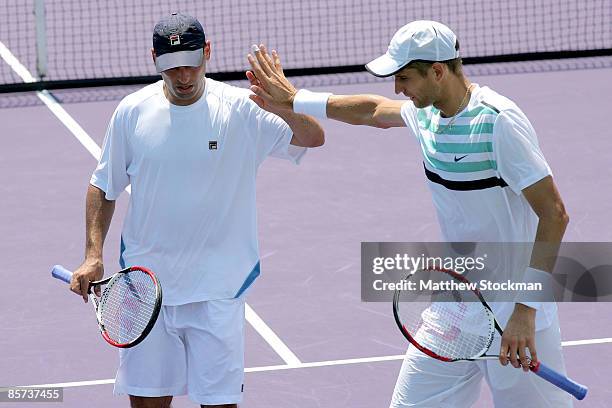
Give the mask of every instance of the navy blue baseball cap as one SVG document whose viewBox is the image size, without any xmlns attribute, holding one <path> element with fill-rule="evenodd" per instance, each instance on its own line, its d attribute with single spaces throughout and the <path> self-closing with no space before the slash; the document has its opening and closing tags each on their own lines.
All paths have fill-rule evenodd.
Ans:
<svg viewBox="0 0 612 408">
<path fill-rule="evenodd" d="M 156 56 L 156 68 L 158 73 L 170 69 L 182 66 L 198 67 L 202 63 L 203 57 L 203 49 L 205 45 L 205 34 L 202 25 L 195 17 L 176 12 L 159 20 L 154 29 L 153 38 L 153 46 Z"/>
</svg>

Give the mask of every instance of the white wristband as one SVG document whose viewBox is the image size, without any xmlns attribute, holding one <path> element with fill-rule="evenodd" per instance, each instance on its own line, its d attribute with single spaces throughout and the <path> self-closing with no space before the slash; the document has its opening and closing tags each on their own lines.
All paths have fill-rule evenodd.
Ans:
<svg viewBox="0 0 612 408">
<path fill-rule="evenodd" d="M 533 283 L 542 285 L 542 291 L 537 294 L 538 301 L 532 302 L 518 302 L 520 303 L 538 310 L 540 310 L 542 306 L 542 302 L 554 302 L 554 280 L 551 273 L 540 270 L 531 267 L 527 267 L 525 272 L 524 279 L 524 283 Z"/>
<path fill-rule="evenodd" d="M 551 273 L 534 268 L 530 266 L 525 269 L 524 281 L 527 282 L 540 283 L 544 285 L 550 286 L 553 282 L 553 278 Z"/>
<path fill-rule="evenodd" d="M 295 113 L 309 115 L 320 118 L 327 118 L 326 110 L 328 98 L 333 94 L 329 93 L 312 92 L 305 89 L 300 89 L 295 95 L 293 103 L 293 109 Z"/>
</svg>

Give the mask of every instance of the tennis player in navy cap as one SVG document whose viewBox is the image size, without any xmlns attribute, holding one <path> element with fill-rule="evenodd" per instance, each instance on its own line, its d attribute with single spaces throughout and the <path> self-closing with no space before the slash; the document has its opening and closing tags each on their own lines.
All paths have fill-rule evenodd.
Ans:
<svg viewBox="0 0 612 408">
<path fill-rule="evenodd" d="M 547 163 L 539 146 L 535 130 L 523 112 L 514 102 L 491 89 L 471 82 L 463 73 L 457 37 L 446 25 L 434 21 L 414 21 L 400 28 L 391 40 L 386 53 L 365 65 L 368 71 L 378 77 L 394 77 L 395 93 L 405 95 L 409 100 L 393 100 L 375 95 L 339 95 L 295 89 L 285 77 L 277 53 L 268 54 L 265 48 L 256 46 L 249 58 L 253 71 L 248 74 L 254 101 L 266 108 L 291 108 L 296 112 L 377 128 L 408 127 L 420 144 L 425 175 L 431 191 L 443 237 L 446 241 L 550 243 L 553 248 L 562 240 L 569 219 Z M 428 357 L 414 347 L 408 348 L 392 398 L 391 408 L 408 408 L 470 407 L 478 398 L 482 379 L 486 380 L 491 389 L 496 407 L 549 408 L 570 407 L 572 402 L 568 394 L 534 375 L 502 366 L 509 363 L 528 372 L 530 358 L 534 363 L 540 358 L 558 372 L 565 373 L 556 304 L 552 302 L 530 302 L 517 301 L 491 304 L 504 329 L 503 338 L 496 337 L 493 349 L 499 350 L 501 365 L 493 361 L 445 363 Z M 507 269 L 531 280 L 551 284 L 550 272 L 556 258 L 543 256 L 535 245 L 532 258 L 530 252 L 505 259 Z"/>
<path fill-rule="evenodd" d="M 136 347 L 122 350 L 114 389 L 117 394 L 129 394 L 132 407 L 169 407 L 173 396 L 186 394 L 203 407 L 235 407 L 241 402 L 244 376 L 244 294 L 260 272 L 256 219 L 255 184 L 258 167 L 269 155 L 298 163 L 308 147 L 323 145 L 324 133 L 316 120 L 288 109 L 262 109 L 249 99 L 249 91 L 224 84 L 205 77 L 207 63 L 211 56 L 211 42 L 206 40 L 203 28 L 196 19 L 185 14 L 173 13 L 159 21 L 154 28 L 152 58 L 163 79 L 128 96 L 119 104 L 109 123 L 99 163 L 91 178 L 86 201 L 86 257 L 71 281 L 71 289 L 85 299 L 89 281 L 100 279 L 103 274 L 102 247 L 112 218 L 116 198 L 131 184 L 131 196 L 122 232 L 121 265 L 144 265 L 156 272 L 164 291 L 163 306 L 155 326 L 146 339 Z"/>
</svg>

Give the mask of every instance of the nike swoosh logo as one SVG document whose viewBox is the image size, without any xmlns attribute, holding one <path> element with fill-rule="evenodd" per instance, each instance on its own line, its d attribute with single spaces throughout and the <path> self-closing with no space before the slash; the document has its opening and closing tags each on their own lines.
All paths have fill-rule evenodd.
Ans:
<svg viewBox="0 0 612 408">
<path fill-rule="evenodd" d="M 457 162 L 458 162 L 464 158 L 468 156 L 469 155 L 465 155 L 458 158 L 457 156 L 454 157 L 454 161 Z"/>
</svg>

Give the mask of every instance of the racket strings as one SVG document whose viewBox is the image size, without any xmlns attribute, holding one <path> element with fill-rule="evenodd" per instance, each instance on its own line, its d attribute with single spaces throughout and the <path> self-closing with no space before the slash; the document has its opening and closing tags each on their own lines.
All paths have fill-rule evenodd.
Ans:
<svg viewBox="0 0 612 408">
<path fill-rule="evenodd" d="M 481 323 L 488 321 L 488 315 L 479 311 L 483 309 L 481 304 L 451 303 L 432 303 L 423 313 L 421 317 L 422 322 L 420 330 L 416 332 L 417 341 L 431 349 L 438 354 L 449 359 L 461 359 L 472 358 L 478 355 L 488 347 L 490 335 L 488 328 Z"/>
<path fill-rule="evenodd" d="M 145 272 L 136 270 L 121 274 L 111 281 L 103 294 L 100 307 L 101 321 L 107 334 L 114 342 L 125 344 L 131 342 L 140 336 L 148 325 L 155 310 L 157 291 L 156 285 L 152 278 Z"/>
<path fill-rule="evenodd" d="M 470 290 L 460 291 L 416 291 L 405 290 L 400 293 L 398 309 L 400 321 L 408 332 L 419 345 L 446 359 L 471 359 L 479 356 L 487 350 L 492 340 L 494 331 L 492 324 L 493 319 L 490 311 L 484 307 L 475 293 Z"/>
</svg>

